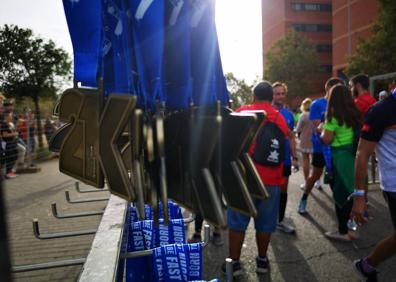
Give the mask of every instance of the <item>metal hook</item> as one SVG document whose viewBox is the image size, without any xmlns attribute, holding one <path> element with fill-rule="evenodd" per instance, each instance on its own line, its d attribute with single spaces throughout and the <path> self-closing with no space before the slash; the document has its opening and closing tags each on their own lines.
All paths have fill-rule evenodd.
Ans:
<svg viewBox="0 0 396 282">
<path fill-rule="evenodd" d="M 123 255 L 122 258 L 134 258 L 138 257 L 149 256 L 153 254 L 153 249 L 149 249 L 151 250 L 138 251 L 134 252 L 129 252 Z M 207 246 L 209 244 L 210 238 L 210 226 L 208 225 L 204 225 L 204 239 L 202 243 L 201 243 L 203 248 Z"/>
<path fill-rule="evenodd" d="M 72 203 L 83 203 L 92 202 L 103 201 L 107 201 L 110 199 L 108 198 L 97 198 L 78 200 L 73 200 L 73 202 L 70 198 L 70 196 L 69 191 L 65 191 L 65 194 L 67 202 Z"/>
<path fill-rule="evenodd" d="M 77 236 L 84 235 L 95 234 L 97 230 L 92 230 L 94 229 L 88 230 L 75 231 L 69 232 L 65 232 L 44 234 L 40 234 L 39 225 L 38 219 L 34 218 L 32 221 L 33 227 L 33 232 L 34 234 L 37 239 L 49 239 L 60 238 Z"/>
<path fill-rule="evenodd" d="M 77 192 L 82 193 L 98 192 L 109 191 L 108 189 L 91 189 L 81 190 L 79 184 L 79 182 L 75 182 L 75 187 L 77 191 Z"/>
<path fill-rule="evenodd" d="M 61 219 L 66 218 L 70 218 L 86 216 L 103 215 L 104 211 L 96 211 L 84 212 L 76 213 L 64 214 L 62 215 L 58 213 L 56 203 L 52 203 L 51 206 L 52 213 L 55 218 Z"/>
<path fill-rule="evenodd" d="M 60 267 L 76 265 L 84 264 L 86 260 L 85 258 L 77 258 L 79 259 L 63 260 L 37 264 L 27 265 L 22 265 L 14 266 L 11 268 L 11 272 L 17 273 L 18 272 L 24 272 L 37 270 L 53 268 Z"/>
</svg>

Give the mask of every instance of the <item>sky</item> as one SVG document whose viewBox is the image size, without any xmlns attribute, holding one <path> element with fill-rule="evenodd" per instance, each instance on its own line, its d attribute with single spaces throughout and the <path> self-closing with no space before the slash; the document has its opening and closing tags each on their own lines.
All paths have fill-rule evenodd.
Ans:
<svg viewBox="0 0 396 282">
<path fill-rule="evenodd" d="M 261 0 L 216 0 L 216 22 L 223 67 L 224 73 L 231 72 L 239 79 L 245 79 L 248 83 L 252 83 L 257 77 L 262 75 L 262 60 L 261 49 L 262 45 L 261 20 Z M 14 24 L 26 28 L 32 29 L 34 33 L 44 38 L 52 39 L 58 46 L 62 47 L 71 54 L 73 52 L 62 4 L 62 0 L 0 0 L 0 26 L 7 24 Z"/>
</svg>

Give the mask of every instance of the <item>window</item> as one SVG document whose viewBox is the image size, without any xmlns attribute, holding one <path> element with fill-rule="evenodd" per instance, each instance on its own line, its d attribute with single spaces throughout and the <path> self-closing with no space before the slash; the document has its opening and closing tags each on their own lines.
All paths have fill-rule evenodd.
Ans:
<svg viewBox="0 0 396 282">
<path fill-rule="evenodd" d="M 327 12 L 331 12 L 332 10 L 332 5 L 330 4 L 324 4 L 306 3 L 291 3 L 292 9 L 296 11 L 314 11 Z"/>
<path fill-rule="evenodd" d="M 331 25 L 321 24 L 294 24 L 293 27 L 297 32 L 330 32 L 332 31 L 332 27 Z"/>
<path fill-rule="evenodd" d="M 332 71 L 332 65 L 321 65 L 320 67 L 320 71 L 323 73 L 331 73 Z"/>
<path fill-rule="evenodd" d="M 320 44 L 316 45 L 316 51 L 320 53 L 328 53 L 332 51 L 332 45 L 330 44 Z"/>
</svg>

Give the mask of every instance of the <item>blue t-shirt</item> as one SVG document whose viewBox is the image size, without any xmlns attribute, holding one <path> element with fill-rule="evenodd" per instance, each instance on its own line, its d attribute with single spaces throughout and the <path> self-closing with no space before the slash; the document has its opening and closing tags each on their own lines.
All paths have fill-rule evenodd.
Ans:
<svg viewBox="0 0 396 282">
<path fill-rule="evenodd" d="M 327 101 L 325 98 L 321 98 L 316 100 L 315 99 L 310 108 L 309 118 L 311 121 L 315 120 L 319 120 L 324 123 L 326 109 L 327 105 Z M 321 153 L 322 151 L 322 143 L 320 139 L 320 135 L 314 130 L 314 132 L 312 136 L 312 140 L 313 148 L 314 153 Z"/>
<path fill-rule="evenodd" d="M 282 108 L 279 110 L 282 115 L 286 121 L 289 130 L 293 131 L 294 129 L 294 117 L 292 113 L 288 110 L 286 108 Z M 285 156 L 284 165 L 287 166 L 291 166 L 292 162 L 291 161 L 291 146 L 288 138 L 285 141 Z"/>
</svg>

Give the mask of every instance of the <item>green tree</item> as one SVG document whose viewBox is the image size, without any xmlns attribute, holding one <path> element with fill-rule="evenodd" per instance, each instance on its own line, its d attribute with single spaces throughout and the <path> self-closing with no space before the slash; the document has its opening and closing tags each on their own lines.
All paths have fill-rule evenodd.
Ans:
<svg viewBox="0 0 396 282">
<path fill-rule="evenodd" d="M 53 41 L 46 41 L 41 38 L 34 36 L 32 30 L 20 28 L 13 25 L 6 25 L 0 28 L 0 89 L 8 95 L 20 99 L 23 97 L 30 97 L 33 101 L 35 107 L 39 146 L 40 148 L 43 146 L 42 137 L 41 116 L 39 102 L 39 97 L 55 97 L 62 80 L 71 78 L 71 62 L 66 51 L 57 47 Z"/>
<path fill-rule="evenodd" d="M 374 24 L 372 32 L 374 35 L 367 40 L 360 40 L 357 46 L 355 55 L 348 58 L 349 65 L 346 70 L 347 75 L 354 75 L 360 73 L 365 73 L 369 75 L 374 75 L 383 74 L 396 71 L 396 24 L 395 26 L 396 18 L 396 1 L 392 0 L 378 0 L 379 6 L 379 14 L 376 23 Z"/>
<path fill-rule="evenodd" d="M 224 76 L 226 77 L 228 89 L 230 94 L 230 98 L 232 101 L 232 109 L 236 109 L 243 105 L 251 103 L 253 95 L 252 94 L 252 86 L 248 85 L 245 81 L 244 79 L 239 79 L 235 77 L 233 73 L 228 73 Z"/>
<path fill-rule="evenodd" d="M 264 78 L 272 82 L 279 81 L 286 83 L 288 86 L 288 97 L 299 96 L 308 96 L 312 94 L 311 83 L 319 71 L 319 59 L 315 49 L 315 46 L 303 36 L 293 30 L 290 30 L 285 37 L 277 41 L 266 55 L 266 66 L 264 72 Z"/>
</svg>

